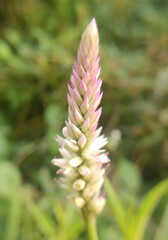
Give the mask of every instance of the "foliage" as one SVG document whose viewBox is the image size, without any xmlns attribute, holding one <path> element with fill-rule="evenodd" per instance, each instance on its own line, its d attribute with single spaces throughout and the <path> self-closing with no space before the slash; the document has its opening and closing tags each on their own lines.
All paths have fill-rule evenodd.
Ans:
<svg viewBox="0 0 168 240">
<path fill-rule="evenodd" d="M 112 163 L 109 172 L 109 176 L 119 197 L 116 201 L 115 191 L 113 196 L 119 210 L 118 223 L 122 226 L 122 217 L 125 206 L 129 206 L 127 216 L 131 214 L 137 203 L 141 202 L 141 198 L 146 199 L 145 194 L 160 181 L 167 177 L 168 173 L 168 68 L 168 39 L 167 20 L 168 2 L 164 0 L 139 1 L 123 0 L 97 0 L 87 1 L 51 0 L 47 1 L 41 0 L 34 1 L 28 0 L 1 0 L 0 7 L 0 239 L 7 240 L 15 240 L 51 239 L 66 239 L 68 234 L 68 239 L 81 240 L 85 238 L 83 221 L 66 200 L 64 195 L 53 180 L 55 173 L 50 161 L 57 152 L 57 143 L 53 140 L 55 135 L 59 134 L 67 116 L 67 100 L 65 96 L 67 91 L 67 84 L 82 31 L 93 16 L 97 19 L 100 35 L 100 50 L 103 84 L 103 112 L 100 123 L 104 128 L 104 132 L 109 140 L 108 149 Z M 147 240 L 165 240 L 167 225 L 167 209 L 165 197 L 159 203 L 150 219 L 145 236 Z M 109 204 L 98 220 L 98 232 L 100 239 L 109 240 L 123 239 L 122 234 L 115 221 L 115 212 L 109 214 Z M 121 140 L 112 133 L 116 127 L 122 135 Z M 119 206 L 121 201 L 123 206 Z"/>
<path fill-rule="evenodd" d="M 53 240 L 57 239 L 63 240 L 70 239 L 77 239 L 76 237 L 83 231 L 84 225 L 83 221 L 79 217 L 77 213 L 69 206 L 64 209 L 63 205 L 58 201 L 55 194 L 49 194 L 40 199 L 39 204 L 34 203 L 34 195 L 33 190 L 28 186 L 23 187 L 20 181 L 20 174 L 17 169 L 12 164 L 6 163 L 0 163 L 0 172 L 2 183 L 1 188 L 0 186 L 1 214 L 2 220 L 6 219 L 0 223 L 1 229 L 0 234 L 0 238 L 4 240 L 27 239 L 48 239 Z M 53 185 L 51 178 L 50 180 L 51 184 Z M 5 231 L 1 230 L 5 227 Z M 50 214 L 52 210 L 52 214 Z M 48 212 L 47 214 L 46 209 Z"/>
<path fill-rule="evenodd" d="M 131 240 L 133 239 L 140 240 L 144 239 L 144 235 L 147 225 L 152 214 L 158 203 L 163 196 L 167 193 L 168 193 L 168 179 L 164 180 L 158 184 L 147 194 L 146 195 L 141 204 L 139 208 L 136 213 L 135 211 L 132 207 L 127 210 L 121 203 L 119 198 L 112 187 L 111 187 L 109 182 L 106 178 L 105 186 L 105 190 L 106 189 L 111 209 L 117 219 L 119 225 L 126 239 Z"/>
</svg>

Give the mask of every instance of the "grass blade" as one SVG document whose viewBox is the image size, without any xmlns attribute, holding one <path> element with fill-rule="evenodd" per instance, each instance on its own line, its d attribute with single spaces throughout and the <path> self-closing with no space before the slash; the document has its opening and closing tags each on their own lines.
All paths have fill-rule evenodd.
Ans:
<svg viewBox="0 0 168 240">
<path fill-rule="evenodd" d="M 146 228 L 149 221 L 155 208 L 161 199 L 168 191 L 168 179 L 164 180 L 155 186 L 145 197 L 137 214 L 135 218 L 133 232 L 132 238 L 130 239 L 137 240 L 141 240 L 143 239 Z"/>
<path fill-rule="evenodd" d="M 119 226 L 125 235 L 127 235 L 126 230 L 126 225 L 125 221 L 126 217 L 126 213 L 123 205 L 118 196 L 116 192 L 110 183 L 110 182 L 106 177 L 105 181 L 104 186 L 105 184 L 105 189 L 107 193 L 107 199 L 109 203 L 109 205 L 113 213 L 114 214 Z"/>
<path fill-rule="evenodd" d="M 168 202 L 167 205 L 164 211 L 164 213 L 160 224 L 157 229 L 157 232 L 156 232 L 154 240 L 167 240 L 168 232 Z"/>
<path fill-rule="evenodd" d="M 8 217 L 6 225 L 6 231 L 5 229 L 4 239 L 7 240 L 14 240 L 18 239 L 19 229 L 20 223 L 21 207 L 22 209 L 21 198 L 18 190 L 12 197 L 11 196 L 10 203 Z"/>
<path fill-rule="evenodd" d="M 30 213 L 32 217 L 33 217 L 37 224 L 40 230 L 45 236 L 49 238 L 54 237 L 58 236 L 57 235 L 56 231 L 57 227 L 55 222 L 46 214 L 39 208 L 37 204 L 30 200 L 27 201 L 27 206 Z"/>
</svg>

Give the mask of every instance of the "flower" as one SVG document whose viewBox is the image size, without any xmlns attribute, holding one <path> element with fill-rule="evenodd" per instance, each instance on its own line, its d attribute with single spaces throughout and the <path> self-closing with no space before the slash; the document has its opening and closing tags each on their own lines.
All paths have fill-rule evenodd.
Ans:
<svg viewBox="0 0 168 240">
<path fill-rule="evenodd" d="M 99 58 L 98 54 L 99 50 L 99 41 L 97 25 L 94 17 L 88 25 L 82 36 L 77 56 L 77 60 L 74 65 L 68 88 L 68 112 L 69 116 L 62 131 L 64 137 L 57 136 L 56 140 L 59 144 L 59 151 L 61 155 L 61 158 L 56 158 L 51 161 L 60 169 L 56 172 L 62 176 L 59 179 L 60 184 L 70 192 L 71 198 L 76 206 L 79 208 L 87 207 L 88 210 L 97 214 L 101 212 L 105 203 L 105 199 L 101 194 L 101 188 L 103 184 L 105 171 L 104 164 L 108 163 L 109 159 L 104 149 L 101 148 L 107 144 L 107 139 L 102 135 L 100 135 L 102 127 L 97 128 L 102 109 L 98 107 L 101 101 L 102 95 L 101 89 L 102 79 L 98 76 L 100 75 Z"/>
</svg>

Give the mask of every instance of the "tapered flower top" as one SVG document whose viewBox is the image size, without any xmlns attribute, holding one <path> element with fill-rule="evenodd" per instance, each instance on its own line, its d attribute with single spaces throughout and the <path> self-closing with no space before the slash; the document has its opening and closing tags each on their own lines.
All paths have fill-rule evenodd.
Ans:
<svg viewBox="0 0 168 240">
<path fill-rule="evenodd" d="M 62 186 L 66 188 L 69 191 L 71 199 L 78 208 L 87 208 L 88 210 L 97 214 L 101 212 L 105 203 L 105 199 L 101 193 L 101 188 L 103 184 L 105 171 L 104 164 L 108 164 L 109 160 L 103 148 L 107 141 L 102 134 L 100 135 L 102 128 L 97 126 L 101 113 L 101 108 L 98 108 L 102 97 L 101 89 L 102 81 L 99 77 L 100 73 L 99 60 L 98 51 L 99 53 L 99 42 L 98 31 L 95 19 L 92 19 L 83 34 L 81 40 L 77 56 L 77 60 L 74 65 L 68 88 L 68 112 L 69 116 L 62 131 L 64 137 L 57 136 L 56 139 L 60 146 L 59 151 L 61 155 L 61 158 L 56 158 L 52 160 L 52 163 L 60 169 L 56 172 L 62 176 L 58 180 Z"/>
</svg>

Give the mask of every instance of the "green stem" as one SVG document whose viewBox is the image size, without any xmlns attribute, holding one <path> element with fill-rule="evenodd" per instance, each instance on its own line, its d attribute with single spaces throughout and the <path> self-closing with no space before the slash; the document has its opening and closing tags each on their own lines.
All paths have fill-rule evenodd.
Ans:
<svg viewBox="0 0 168 240">
<path fill-rule="evenodd" d="M 98 238 L 96 226 L 96 218 L 93 214 L 93 213 L 88 212 L 85 208 L 84 215 L 86 223 L 87 230 L 88 234 L 88 240 L 98 240 Z"/>
</svg>

